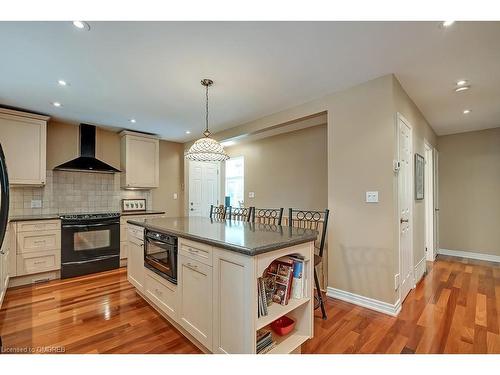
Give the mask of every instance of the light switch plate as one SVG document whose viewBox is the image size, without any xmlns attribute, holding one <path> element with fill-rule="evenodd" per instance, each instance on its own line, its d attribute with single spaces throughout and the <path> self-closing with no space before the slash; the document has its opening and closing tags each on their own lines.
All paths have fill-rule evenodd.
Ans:
<svg viewBox="0 0 500 375">
<path fill-rule="evenodd" d="M 249 192 L 248 197 L 251 198 L 255 198 L 255 192 Z"/>
<path fill-rule="evenodd" d="M 40 200 L 31 200 L 31 208 L 42 208 L 42 201 Z"/>
<path fill-rule="evenodd" d="M 379 201 L 378 191 L 367 191 L 366 194 L 366 203 L 378 203 Z"/>
<path fill-rule="evenodd" d="M 174 200 L 178 199 L 178 194 L 176 193 L 173 194 L 173 198 Z"/>
</svg>

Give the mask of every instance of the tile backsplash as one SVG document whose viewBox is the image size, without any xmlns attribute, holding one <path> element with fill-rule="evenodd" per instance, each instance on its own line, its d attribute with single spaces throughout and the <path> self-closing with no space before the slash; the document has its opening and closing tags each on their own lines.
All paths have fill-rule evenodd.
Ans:
<svg viewBox="0 0 500 375">
<path fill-rule="evenodd" d="M 117 212 L 121 210 L 121 198 L 146 198 L 149 210 L 151 206 L 151 192 L 146 190 L 120 190 L 120 173 L 110 174 L 58 171 L 47 170 L 45 187 L 10 187 L 10 216 L 88 212 Z M 41 208 L 31 208 L 31 200 L 39 200 L 43 203 Z"/>
</svg>

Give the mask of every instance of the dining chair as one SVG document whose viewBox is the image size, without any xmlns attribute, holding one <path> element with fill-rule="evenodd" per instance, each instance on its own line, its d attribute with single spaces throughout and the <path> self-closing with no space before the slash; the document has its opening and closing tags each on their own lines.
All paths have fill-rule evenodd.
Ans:
<svg viewBox="0 0 500 375">
<path fill-rule="evenodd" d="M 226 207 L 222 205 L 217 206 L 211 205 L 210 210 L 210 219 L 222 220 L 226 219 L 228 211 L 228 207 Z"/>
<path fill-rule="evenodd" d="M 259 208 L 253 207 L 251 222 L 258 223 L 274 225 L 281 225 L 282 221 L 283 214 L 284 208 Z"/>
<path fill-rule="evenodd" d="M 329 212 L 328 208 L 323 211 L 311 210 L 295 209 L 289 208 L 288 225 L 291 227 L 296 227 L 315 230 L 319 232 L 320 234 L 319 242 L 315 240 L 315 249 L 318 253 L 315 250 L 314 259 L 314 277 L 317 294 L 316 297 L 319 303 L 315 308 L 320 307 L 321 309 L 323 319 L 327 319 L 327 316 L 323 298 L 317 274 L 316 267 L 322 263 L 323 253 L 325 245 Z"/>
<path fill-rule="evenodd" d="M 233 207 L 229 206 L 228 209 L 228 215 L 225 217 L 231 220 L 238 221 L 250 222 L 252 216 L 253 208 L 254 207 Z"/>
</svg>

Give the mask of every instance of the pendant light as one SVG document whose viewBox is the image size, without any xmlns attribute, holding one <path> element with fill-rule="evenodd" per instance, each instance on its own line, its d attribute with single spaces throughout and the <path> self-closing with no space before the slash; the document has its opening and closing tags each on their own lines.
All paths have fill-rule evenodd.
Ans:
<svg viewBox="0 0 500 375">
<path fill-rule="evenodd" d="M 202 79 L 201 84 L 206 88 L 206 128 L 203 133 L 204 137 L 197 140 L 190 148 L 185 157 L 190 160 L 197 161 L 224 161 L 230 158 L 229 157 L 224 150 L 222 145 L 214 139 L 210 137 L 211 134 L 209 130 L 208 123 L 209 96 L 208 93 L 209 87 L 213 85 L 213 81 L 209 79 Z"/>
</svg>

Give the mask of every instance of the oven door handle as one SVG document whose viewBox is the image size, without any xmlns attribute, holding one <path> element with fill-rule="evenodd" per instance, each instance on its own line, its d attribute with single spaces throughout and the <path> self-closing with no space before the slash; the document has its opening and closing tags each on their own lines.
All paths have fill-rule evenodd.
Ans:
<svg viewBox="0 0 500 375">
<path fill-rule="evenodd" d="M 112 255 L 108 256 L 101 256 L 97 258 L 80 261 L 76 261 L 62 262 L 62 264 L 66 265 L 79 264 L 83 264 L 97 262 L 105 260 L 119 257 L 119 255 Z"/>
<path fill-rule="evenodd" d="M 163 248 L 168 247 L 169 249 L 174 247 L 175 246 L 164 242 L 163 242 L 151 239 L 152 238 L 146 237 L 146 241 L 156 245 Z"/>
<path fill-rule="evenodd" d="M 95 227 L 108 226 L 116 224 L 119 224 L 119 222 L 108 222 L 110 223 L 106 223 L 86 224 L 62 224 L 62 227 L 65 228 L 89 228 Z"/>
</svg>

